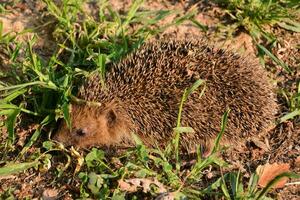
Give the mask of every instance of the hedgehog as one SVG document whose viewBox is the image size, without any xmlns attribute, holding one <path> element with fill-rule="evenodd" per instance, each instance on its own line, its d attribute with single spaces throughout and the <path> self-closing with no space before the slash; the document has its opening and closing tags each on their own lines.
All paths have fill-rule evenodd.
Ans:
<svg viewBox="0 0 300 200">
<path fill-rule="evenodd" d="M 209 152 L 216 137 L 220 131 L 221 120 L 226 109 L 230 108 L 227 125 L 221 142 L 233 145 L 245 141 L 249 138 L 267 133 L 270 128 L 274 126 L 274 121 L 277 110 L 277 105 L 273 86 L 266 71 L 253 59 L 241 56 L 229 50 L 217 48 L 204 41 L 188 41 L 166 40 L 161 41 L 148 42 L 118 62 L 110 65 L 104 77 L 94 73 L 84 82 L 78 93 L 78 97 L 88 102 L 98 102 L 98 105 L 72 103 L 70 111 L 71 121 L 70 129 L 63 121 L 58 129 L 55 139 L 67 145 L 71 145 L 81 148 L 87 148 L 92 146 L 125 147 L 134 145 L 133 134 L 137 135 L 145 145 L 153 147 L 164 147 L 174 136 L 174 127 L 176 127 L 180 104 L 185 89 L 190 88 L 197 80 L 205 80 L 205 86 L 204 95 L 199 95 L 203 89 L 202 85 L 189 95 L 184 104 L 181 115 L 181 127 L 192 127 L 193 133 L 181 133 L 180 144 L 181 148 L 185 151 L 191 152 L 200 146 Z M 104 78 L 105 82 L 104 86 L 100 83 Z"/>
</svg>

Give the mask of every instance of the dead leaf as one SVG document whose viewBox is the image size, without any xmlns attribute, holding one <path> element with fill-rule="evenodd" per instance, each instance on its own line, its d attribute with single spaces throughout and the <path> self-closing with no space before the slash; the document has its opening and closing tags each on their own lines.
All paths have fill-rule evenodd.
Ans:
<svg viewBox="0 0 300 200">
<path fill-rule="evenodd" d="M 58 191 L 56 189 L 48 188 L 44 190 L 42 195 L 42 199 L 45 200 L 54 200 L 58 198 Z"/>
<path fill-rule="evenodd" d="M 120 180 L 118 182 L 119 186 L 122 191 L 133 192 L 135 192 L 139 190 L 140 189 L 142 189 L 145 194 L 151 190 L 150 185 L 153 184 L 157 186 L 158 188 L 158 193 L 164 193 L 167 191 L 162 183 L 161 183 L 155 178 L 132 178 L 134 179 Z"/>
<path fill-rule="evenodd" d="M 49 188 L 47 190 L 46 188 L 43 192 L 42 197 L 43 200 L 54 200 L 58 198 L 58 191 L 55 189 Z"/>
<path fill-rule="evenodd" d="M 258 166 L 256 170 L 256 171 L 259 176 L 258 185 L 262 187 L 264 187 L 272 180 L 278 175 L 284 172 L 289 172 L 290 166 L 289 164 L 285 163 L 280 164 L 276 163 L 272 164 L 266 163 L 268 164 Z M 288 178 L 283 178 L 276 184 L 271 187 L 274 188 L 283 188 L 285 184 L 288 180 Z"/>
<path fill-rule="evenodd" d="M 300 156 L 298 156 L 295 161 L 295 166 L 299 168 L 300 168 Z"/>
<path fill-rule="evenodd" d="M 119 180 L 118 183 L 119 186 L 122 191 L 126 191 L 130 193 L 135 192 L 138 190 L 138 186 L 133 184 L 127 183 L 127 182 L 123 180 Z"/>
</svg>

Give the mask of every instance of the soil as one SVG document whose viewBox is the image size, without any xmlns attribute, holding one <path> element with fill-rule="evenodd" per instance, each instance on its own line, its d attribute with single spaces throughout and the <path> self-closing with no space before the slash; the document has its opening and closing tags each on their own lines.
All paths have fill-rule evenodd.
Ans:
<svg viewBox="0 0 300 200">
<path fill-rule="evenodd" d="M 299 117 L 294 120 L 282 123 L 271 130 L 262 143 L 255 141 L 248 141 L 245 146 L 223 154 L 224 159 L 231 163 L 231 169 L 239 169 L 244 173 L 249 176 L 250 172 L 254 172 L 259 165 L 263 165 L 267 163 L 284 163 L 290 165 L 290 170 L 300 174 L 300 119 Z M 226 47 L 240 53 L 252 56 L 256 59 L 256 48 L 253 44 L 251 38 L 247 33 L 242 31 L 230 38 L 228 38 L 215 34 L 216 26 L 219 22 L 224 21 L 224 14 L 221 9 L 209 1 L 201 1 L 197 3 L 194 1 L 158 1 L 147 1 L 143 8 L 155 10 L 159 9 L 182 10 L 189 12 L 191 8 L 198 8 L 198 13 L 196 19 L 209 29 L 205 33 L 200 29 L 187 21 L 182 25 L 168 29 L 157 38 L 165 37 L 184 38 L 195 37 L 205 37 L 217 46 L 222 47 Z M 50 170 L 46 172 L 37 174 L 35 170 L 32 169 L 18 175 L 4 177 L 0 177 L 0 193 L 10 188 L 15 188 L 14 193 L 18 198 L 22 198 L 26 196 L 32 197 L 39 197 L 52 192 L 59 191 L 61 199 L 71 199 L 79 193 L 79 183 L 77 179 L 73 177 L 56 178 L 55 172 Z M 280 93 L 280 89 L 289 92 L 296 92 L 300 79 L 300 33 L 296 33 L 274 27 L 274 31 L 279 41 L 272 52 L 290 66 L 293 71 L 291 74 L 285 73 L 283 69 L 275 64 L 271 60 L 267 60 L 266 70 L 270 71 L 270 77 L 274 79 L 278 87 L 278 103 L 280 107 L 278 118 L 289 112 L 284 97 Z M 7 7 L 10 13 L 0 14 L 0 20 L 3 24 L 4 32 L 19 32 L 28 28 L 36 28 L 39 38 L 35 50 L 42 56 L 46 58 L 51 55 L 52 51 L 56 44 L 51 36 L 51 26 L 44 23 L 43 19 L 40 13 L 44 8 L 44 4 L 38 4 L 31 0 L 27 0 L 26 3 L 19 3 L 13 7 Z M 271 195 L 277 199 L 300 199 L 300 186 L 295 184 L 287 185 L 282 189 L 277 189 L 273 190 Z M 16 148 L 16 153 L 23 144 L 21 138 L 27 137 L 33 134 L 36 125 L 34 123 L 26 127 L 18 128 L 17 133 L 21 142 Z M 130 1 L 126 0 L 122 1 L 111 1 L 114 8 L 124 12 L 128 7 Z M 0 56 L 4 61 L 0 63 L 1 70 L 9 70 L 7 62 Z M 6 134 L 6 130 L 2 128 L 2 137 L 0 141 L 4 142 Z M 26 37 L 32 37 L 31 33 L 16 39 L 26 41 Z M 37 147 L 32 147 L 29 151 L 34 152 Z M 7 155 L 7 161 L 15 155 Z M 85 9 L 91 9 L 91 6 L 87 5 Z M 173 19 L 170 16 L 165 22 Z"/>
</svg>

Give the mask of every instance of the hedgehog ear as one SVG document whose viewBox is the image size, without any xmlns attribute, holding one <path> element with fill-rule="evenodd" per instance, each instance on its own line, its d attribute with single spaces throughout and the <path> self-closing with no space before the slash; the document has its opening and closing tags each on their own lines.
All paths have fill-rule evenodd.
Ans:
<svg viewBox="0 0 300 200">
<path fill-rule="evenodd" d="M 107 125 L 107 126 L 111 128 L 112 127 L 115 125 L 117 118 L 115 111 L 111 109 L 112 110 L 110 110 L 106 113 Z"/>
</svg>

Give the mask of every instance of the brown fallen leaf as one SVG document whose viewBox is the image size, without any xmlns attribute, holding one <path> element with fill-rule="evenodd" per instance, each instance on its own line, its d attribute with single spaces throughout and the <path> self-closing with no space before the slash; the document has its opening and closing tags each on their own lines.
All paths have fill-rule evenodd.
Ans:
<svg viewBox="0 0 300 200">
<path fill-rule="evenodd" d="M 300 156 L 298 156 L 295 161 L 295 166 L 299 168 L 300 168 Z"/>
<path fill-rule="evenodd" d="M 157 186 L 158 188 L 157 192 L 159 193 L 163 193 L 167 192 L 167 191 L 162 183 L 161 183 L 155 178 L 133 178 L 131 179 L 123 180 L 119 180 L 118 182 L 119 186 L 122 191 L 133 192 L 135 192 L 139 190 L 140 189 L 142 189 L 145 194 L 151 190 L 150 185 L 153 184 Z"/>
<path fill-rule="evenodd" d="M 266 187 L 266 185 L 278 175 L 284 172 L 289 172 L 290 166 L 288 163 L 282 163 L 280 164 L 276 163 L 272 164 L 266 163 L 268 164 L 258 166 L 256 170 L 256 172 L 259 176 L 258 185 L 262 187 Z M 288 180 L 288 178 L 282 178 L 281 180 L 271 187 L 274 188 L 283 188 L 285 184 Z"/>
<path fill-rule="evenodd" d="M 138 190 L 138 186 L 130 183 L 127 183 L 127 182 L 123 180 L 119 180 L 118 183 L 119 186 L 122 191 L 126 191 L 130 193 L 135 192 Z"/>
<path fill-rule="evenodd" d="M 45 200 L 53 200 L 58 199 L 58 191 L 56 189 L 48 188 L 44 190 L 42 195 L 42 199 Z"/>
</svg>

